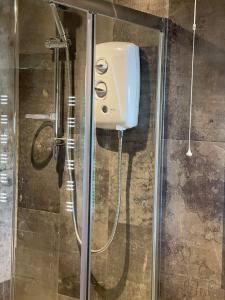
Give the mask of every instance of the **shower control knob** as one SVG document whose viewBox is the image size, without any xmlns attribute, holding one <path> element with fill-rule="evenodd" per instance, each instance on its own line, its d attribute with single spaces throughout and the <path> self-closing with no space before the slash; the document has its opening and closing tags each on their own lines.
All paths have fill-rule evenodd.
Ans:
<svg viewBox="0 0 225 300">
<path fill-rule="evenodd" d="M 95 89 L 96 94 L 98 98 L 104 98 L 107 94 L 107 88 L 106 83 L 102 81 L 98 81 L 96 84 Z"/>
<path fill-rule="evenodd" d="M 108 64 L 106 60 L 104 58 L 100 58 L 97 62 L 96 65 L 96 69 L 97 73 L 101 75 L 107 72 L 108 68 Z"/>
</svg>

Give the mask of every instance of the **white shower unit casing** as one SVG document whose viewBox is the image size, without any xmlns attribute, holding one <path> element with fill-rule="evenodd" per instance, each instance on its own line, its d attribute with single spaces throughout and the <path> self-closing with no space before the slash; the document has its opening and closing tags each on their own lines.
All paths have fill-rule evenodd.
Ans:
<svg viewBox="0 0 225 300">
<path fill-rule="evenodd" d="M 109 42 L 96 45 L 96 73 L 95 71 L 96 89 L 95 116 L 96 124 L 97 128 L 123 130 L 137 126 L 138 122 L 140 91 L 140 64 L 139 47 L 131 43 L 123 42 Z"/>
</svg>

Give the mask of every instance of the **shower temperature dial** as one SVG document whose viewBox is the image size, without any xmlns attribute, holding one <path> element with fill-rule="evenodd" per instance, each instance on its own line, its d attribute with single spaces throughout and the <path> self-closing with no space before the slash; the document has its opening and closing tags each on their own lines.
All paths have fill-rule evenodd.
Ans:
<svg viewBox="0 0 225 300">
<path fill-rule="evenodd" d="M 97 59 L 96 68 L 97 73 L 101 75 L 106 73 L 108 69 L 108 65 L 107 61 L 103 58 L 100 58 L 98 61 Z"/>
<path fill-rule="evenodd" d="M 98 81 L 96 84 L 95 89 L 96 94 L 98 98 L 104 98 L 107 94 L 107 88 L 106 83 L 102 81 Z"/>
</svg>

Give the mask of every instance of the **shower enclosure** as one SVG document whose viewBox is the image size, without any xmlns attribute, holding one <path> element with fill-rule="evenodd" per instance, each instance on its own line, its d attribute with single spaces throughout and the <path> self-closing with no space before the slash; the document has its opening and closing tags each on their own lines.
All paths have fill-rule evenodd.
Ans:
<svg viewBox="0 0 225 300">
<path fill-rule="evenodd" d="M 20 300 L 83 299 L 157 299 L 158 271 L 158 224 L 160 193 L 162 114 L 163 109 L 167 21 L 161 18 L 102 1 L 62 0 L 58 1 L 26 0 L 6 1 L 3 21 L 6 34 L 4 59 L 0 61 L 0 67 L 5 75 L 0 84 L 1 141 L 0 156 L 0 242 L 5 245 L 0 247 L 0 298 Z M 140 97 L 138 125 L 123 132 L 123 140 L 118 139 L 118 131 L 98 128 L 96 121 L 95 108 L 98 93 L 104 93 L 104 89 L 96 87 L 95 76 L 98 68 L 105 68 L 104 64 L 96 65 L 96 45 L 109 42 L 121 42 L 132 43 L 139 47 L 140 59 Z"/>
</svg>

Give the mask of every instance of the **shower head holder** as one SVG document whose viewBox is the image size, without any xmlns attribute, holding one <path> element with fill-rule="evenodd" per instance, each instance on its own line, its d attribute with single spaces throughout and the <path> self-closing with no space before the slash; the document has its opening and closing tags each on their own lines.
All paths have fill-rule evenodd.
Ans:
<svg viewBox="0 0 225 300">
<path fill-rule="evenodd" d="M 62 41 L 58 38 L 52 38 L 48 39 L 45 43 L 45 47 L 49 49 L 54 49 L 52 50 L 57 49 L 66 48 L 68 44 L 69 45 L 71 43 L 70 40 L 67 40 L 67 42 Z"/>
</svg>

